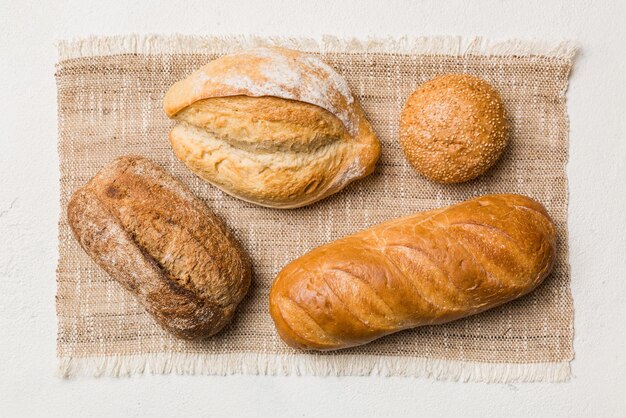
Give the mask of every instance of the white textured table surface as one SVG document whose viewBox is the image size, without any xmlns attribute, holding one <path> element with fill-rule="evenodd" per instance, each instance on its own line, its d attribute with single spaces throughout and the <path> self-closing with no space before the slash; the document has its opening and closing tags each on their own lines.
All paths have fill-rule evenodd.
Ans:
<svg viewBox="0 0 626 418">
<path fill-rule="evenodd" d="M 626 3 L 620 0 L 608 1 L 535 0 L 523 1 L 303 1 L 247 1 L 137 2 L 129 0 L 100 2 L 70 1 L 30 2 L 1 0 L 0 5 L 0 118 L 2 129 L 0 165 L 0 417 L 9 416 L 361 416 L 626 416 L 626 192 L 625 178 L 626 167 Z M 512 38 L 578 41 L 582 48 L 574 67 L 567 99 L 571 124 L 569 173 L 570 211 L 569 219 L 573 294 L 576 305 L 574 379 L 564 384 L 469 384 L 418 379 L 367 377 L 363 378 L 166 376 L 61 380 L 55 376 L 55 270 L 57 258 L 58 170 L 56 135 L 55 40 L 97 34 L 155 33 L 288 35 L 318 37 L 324 34 L 340 36 L 462 35 L 469 37 L 478 35 L 497 40 Z"/>
</svg>

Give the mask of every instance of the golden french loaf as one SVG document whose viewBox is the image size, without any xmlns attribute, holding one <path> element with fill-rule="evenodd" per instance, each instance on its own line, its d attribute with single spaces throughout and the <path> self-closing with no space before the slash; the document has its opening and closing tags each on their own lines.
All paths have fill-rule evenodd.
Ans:
<svg viewBox="0 0 626 418">
<path fill-rule="evenodd" d="M 388 334 L 418 326 L 444 323 L 481 312 L 519 297 L 533 290 L 550 273 L 555 257 L 555 227 L 542 205 L 524 196 L 504 194 L 483 196 L 446 208 L 421 213 L 389 221 L 317 248 L 286 266 L 277 276 L 270 291 L 270 313 L 283 340 L 291 346 L 304 349 L 331 350 L 361 345 Z"/>
<path fill-rule="evenodd" d="M 200 177 L 233 196 L 260 205 L 275 208 L 293 208 L 308 205 L 342 189 L 348 184 L 371 173 L 380 154 L 380 144 L 357 101 L 353 96 L 345 79 L 317 57 L 292 50 L 280 48 L 255 48 L 219 58 L 207 64 L 170 88 L 164 98 L 164 111 L 177 122 L 170 132 L 170 141 L 175 155 Z"/>
<path fill-rule="evenodd" d="M 115 160 L 98 172 L 87 184 L 75 191 L 68 205 L 67 212 L 69 223 L 77 240 L 90 257 L 137 299 L 158 324 L 178 337 L 186 339 L 198 339 L 217 333 L 231 320 L 238 304 L 247 292 L 251 278 L 251 270 L 247 256 L 223 223 L 189 190 L 152 161 L 139 157 L 123 157 Z"/>
</svg>

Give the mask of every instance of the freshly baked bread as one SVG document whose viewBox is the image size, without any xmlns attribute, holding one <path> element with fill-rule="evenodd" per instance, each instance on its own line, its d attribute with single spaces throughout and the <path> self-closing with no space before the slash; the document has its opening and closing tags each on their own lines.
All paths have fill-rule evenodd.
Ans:
<svg viewBox="0 0 626 418">
<path fill-rule="evenodd" d="M 506 147 L 508 126 L 503 102 L 498 92 L 484 80 L 466 74 L 441 76 L 423 84 L 409 97 L 401 114 L 400 129 L 400 141 L 407 160 L 418 172 L 435 181 L 445 183 L 456 183 L 470 180 L 482 174 L 493 165 Z"/>
<path fill-rule="evenodd" d="M 423 325 L 440 324 L 487 310 L 530 292 L 550 273 L 555 257 L 555 228 L 544 207 L 529 198 L 517 195 L 488 195 L 445 208 L 421 213 L 389 221 L 317 248 L 286 266 L 277 276 L 270 291 L 270 312 L 280 335 L 287 344 L 297 348 L 323 350 L 331 350 L 360 345 L 394 332 Z"/>
<path fill-rule="evenodd" d="M 233 196 L 260 205 L 275 208 L 293 208 L 308 205 L 342 189 L 349 183 L 371 173 L 380 154 L 380 144 L 359 104 L 352 95 L 346 81 L 319 58 L 296 51 L 279 48 L 255 48 L 214 60 L 171 87 L 164 98 L 165 113 L 177 121 L 169 136 L 175 155 L 200 177 Z"/>
<path fill-rule="evenodd" d="M 69 223 L 78 242 L 94 261 L 131 293 L 163 328 L 184 339 L 197 339 L 216 334 L 230 321 L 238 304 L 247 292 L 251 278 L 249 261 L 234 237 L 211 211 L 183 185 L 154 163 L 141 157 L 123 157 L 113 161 L 73 194 L 67 209 Z"/>
</svg>

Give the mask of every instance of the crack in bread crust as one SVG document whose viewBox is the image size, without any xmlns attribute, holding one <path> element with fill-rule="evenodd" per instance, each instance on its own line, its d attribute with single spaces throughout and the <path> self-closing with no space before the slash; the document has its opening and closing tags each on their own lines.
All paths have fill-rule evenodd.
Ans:
<svg viewBox="0 0 626 418">
<path fill-rule="evenodd" d="M 175 154 L 182 161 L 196 174 L 230 194 L 248 201 L 273 207 L 289 207 L 295 202 L 312 202 L 338 190 L 351 181 L 361 177 L 368 171 L 361 166 L 360 155 L 364 146 L 351 137 L 337 118 L 325 110 L 313 105 L 272 97 L 253 98 L 242 96 L 206 99 L 187 107 L 176 116 L 177 123 L 170 132 L 170 141 Z"/>
<path fill-rule="evenodd" d="M 311 104 L 275 97 L 262 97 L 232 96 L 204 99 L 196 102 L 184 109 L 175 116 L 175 120 L 195 126 L 206 131 L 238 148 L 244 148 L 251 152 L 276 151 L 311 152 L 324 145 L 338 141 L 350 141 L 351 137 L 339 119 L 326 110 Z"/>
</svg>

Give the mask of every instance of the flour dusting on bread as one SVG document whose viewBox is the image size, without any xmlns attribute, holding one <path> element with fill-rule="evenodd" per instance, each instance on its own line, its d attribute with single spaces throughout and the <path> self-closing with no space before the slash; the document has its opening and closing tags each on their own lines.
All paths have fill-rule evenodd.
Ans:
<svg viewBox="0 0 626 418">
<path fill-rule="evenodd" d="M 346 80 L 331 67 L 316 56 L 282 48 L 261 47 L 223 56 L 210 62 L 170 88 L 164 98 L 164 111 L 178 122 L 170 132 L 170 141 L 175 155 L 200 177 L 239 199 L 274 208 L 293 208 L 308 205 L 340 190 L 349 183 L 371 173 L 380 154 L 380 145 L 358 102 L 353 96 Z"/>
<path fill-rule="evenodd" d="M 299 52 L 282 48 L 259 47 L 219 58 L 207 64 L 195 72 L 187 79 L 176 84 L 165 97 L 166 111 L 170 117 L 195 101 L 213 97 L 224 97 L 236 95 L 244 95 L 256 97 L 271 96 L 305 102 L 318 106 L 330 112 L 342 122 L 351 135 L 357 136 L 359 128 L 358 117 L 353 106 L 354 100 L 347 81 L 330 66 L 317 57 Z"/>
</svg>

